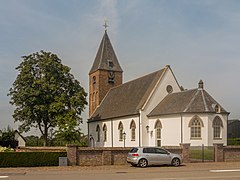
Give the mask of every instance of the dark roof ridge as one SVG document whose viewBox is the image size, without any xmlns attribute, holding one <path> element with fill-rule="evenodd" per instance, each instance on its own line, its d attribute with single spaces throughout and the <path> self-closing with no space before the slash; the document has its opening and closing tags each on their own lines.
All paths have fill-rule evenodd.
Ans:
<svg viewBox="0 0 240 180">
<path fill-rule="evenodd" d="M 143 75 L 144 76 L 141 76 L 138 78 L 128 81 L 127 83 L 130 82 L 143 78 L 149 75 L 156 74 L 154 73 L 159 73 L 160 71 L 164 69 L 163 67 L 162 69 L 160 69 L 151 73 Z"/>
<path fill-rule="evenodd" d="M 188 107 L 191 107 L 192 104 L 199 93 L 198 89 L 193 89 L 197 91 L 196 92 L 195 94 L 190 101 L 186 107 L 183 111 L 184 112 L 188 112 L 186 111 L 190 108 Z"/>
<path fill-rule="evenodd" d="M 204 90 L 202 88 L 198 90 L 202 91 L 201 92 L 202 97 L 204 105 L 205 111 L 209 111 L 208 107 L 207 106 L 205 97 Z"/>
</svg>

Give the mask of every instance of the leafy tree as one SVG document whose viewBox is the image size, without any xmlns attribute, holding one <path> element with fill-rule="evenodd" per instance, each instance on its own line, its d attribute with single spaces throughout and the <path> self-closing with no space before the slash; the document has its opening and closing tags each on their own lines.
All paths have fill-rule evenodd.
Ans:
<svg viewBox="0 0 240 180">
<path fill-rule="evenodd" d="M 15 139 L 15 132 L 9 125 L 8 127 L 3 129 L 0 134 L 0 140 L 3 141 L 14 141 Z"/>
<path fill-rule="evenodd" d="M 62 141 L 64 141 L 69 144 L 72 143 L 76 143 L 76 141 L 78 145 L 80 142 L 80 141 L 82 134 L 80 129 L 79 128 L 75 129 L 66 127 L 67 128 L 61 129 L 61 130 L 57 132 L 56 137 L 56 139 L 58 139 Z"/>
<path fill-rule="evenodd" d="M 32 135 L 30 136 L 25 137 L 26 141 L 26 146 L 43 146 L 44 145 L 44 141 L 43 138 L 38 138 L 40 137 Z"/>
<path fill-rule="evenodd" d="M 20 132 L 24 131 L 25 132 L 29 131 L 31 127 L 35 127 L 39 129 L 44 138 L 45 144 L 47 146 L 48 141 L 49 130 L 53 128 L 60 130 L 62 130 L 66 128 L 73 129 L 81 123 L 81 113 L 87 104 L 86 98 L 87 94 L 70 72 L 70 68 L 62 64 L 60 59 L 56 55 L 49 52 L 40 51 L 23 57 L 23 62 L 16 68 L 19 72 L 19 73 L 8 95 L 11 96 L 10 103 L 16 107 L 13 116 L 16 122 L 18 121 L 22 124 L 18 127 Z"/>
</svg>

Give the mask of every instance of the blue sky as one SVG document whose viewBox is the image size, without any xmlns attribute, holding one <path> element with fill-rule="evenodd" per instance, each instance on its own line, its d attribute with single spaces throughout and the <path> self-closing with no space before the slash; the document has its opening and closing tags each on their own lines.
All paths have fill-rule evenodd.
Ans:
<svg viewBox="0 0 240 180">
<path fill-rule="evenodd" d="M 230 118 L 240 118 L 239 104 L 240 96 L 240 84 L 238 79 L 240 75 L 240 50 L 240 1 L 236 0 L 153 0 L 149 1 L 143 0 L 66 0 L 1 0 L 0 5 L 0 111 L 1 116 L 0 129 L 10 126 L 16 129 L 12 116 L 14 108 L 9 103 L 8 90 L 12 85 L 18 73 L 15 69 L 22 61 L 21 56 L 30 54 L 41 50 L 50 51 L 57 54 L 65 65 L 71 67 L 71 72 L 88 93 L 88 74 L 94 59 L 104 31 L 103 25 L 106 18 L 109 25 L 108 32 L 119 61 L 124 71 L 124 82 L 160 69 L 167 64 L 171 65 L 178 82 L 186 89 L 196 88 L 198 82 L 201 78 L 205 84 L 205 89 L 230 113 Z M 87 120 L 88 108 L 82 117 Z M 86 133 L 86 123 L 81 127 Z"/>
</svg>

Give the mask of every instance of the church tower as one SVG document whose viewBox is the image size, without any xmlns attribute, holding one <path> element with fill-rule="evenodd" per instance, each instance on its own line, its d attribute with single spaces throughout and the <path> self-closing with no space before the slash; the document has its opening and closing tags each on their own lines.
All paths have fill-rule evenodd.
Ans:
<svg viewBox="0 0 240 180">
<path fill-rule="evenodd" d="M 123 84 L 122 83 L 122 75 L 123 71 L 119 63 L 116 55 L 113 48 L 107 33 L 107 31 L 105 28 L 105 32 L 98 50 L 94 61 L 91 69 L 89 73 L 89 118 L 101 102 L 109 90 L 111 88 L 115 86 Z"/>
</svg>

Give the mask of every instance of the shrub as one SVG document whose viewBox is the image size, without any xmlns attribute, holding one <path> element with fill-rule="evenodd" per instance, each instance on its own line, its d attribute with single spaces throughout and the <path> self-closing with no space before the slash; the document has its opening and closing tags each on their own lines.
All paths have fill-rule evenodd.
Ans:
<svg viewBox="0 0 240 180">
<path fill-rule="evenodd" d="M 14 149 L 13 149 L 9 147 L 7 148 L 8 147 L 4 147 L 0 146 L 0 152 L 14 152 Z"/>
<path fill-rule="evenodd" d="M 240 138 L 228 138 L 227 141 L 227 145 L 240 145 Z"/>
<path fill-rule="evenodd" d="M 59 157 L 66 157 L 68 153 L 64 152 L 3 152 L 1 153 L 0 154 L 0 167 L 27 167 L 46 166 L 57 166 Z"/>
</svg>

